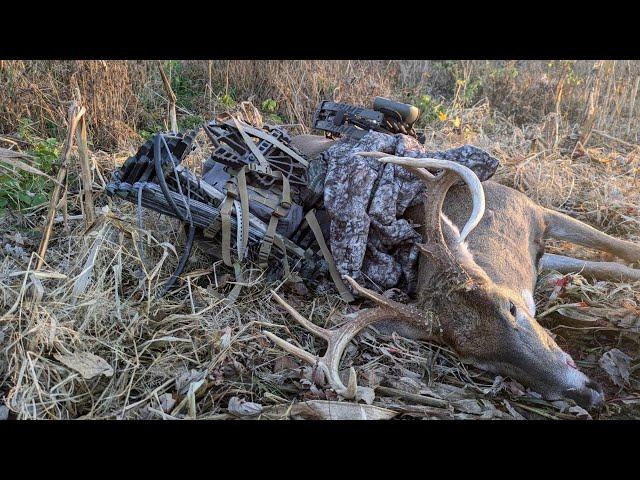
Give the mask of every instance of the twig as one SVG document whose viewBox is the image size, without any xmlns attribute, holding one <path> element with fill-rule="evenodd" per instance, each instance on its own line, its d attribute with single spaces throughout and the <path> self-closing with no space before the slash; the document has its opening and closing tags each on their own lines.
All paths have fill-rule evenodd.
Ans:
<svg viewBox="0 0 640 480">
<path fill-rule="evenodd" d="M 582 307 L 585 305 L 581 302 L 579 303 L 563 304 L 559 304 L 552 307 L 548 309 L 536 317 L 539 319 L 543 318 L 551 313 L 552 313 L 560 309 L 567 308 L 575 308 Z"/>
<path fill-rule="evenodd" d="M 43 266 L 51 235 L 56 209 L 61 193 L 63 181 L 65 185 L 69 159 L 73 142 L 73 137 L 79 121 L 85 112 L 85 107 L 78 107 L 77 103 L 73 102 L 69 108 L 68 119 L 69 127 L 65 144 L 61 157 L 61 162 L 57 177 L 56 183 L 50 201 L 43 236 L 38 251 L 38 261 L 35 270 L 39 270 Z"/>
<path fill-rule="evenodd" d="M 612 136 L 608 134 L 598 130 L 593 130 L 592 133 L 595 133 L 607 139 L 615 141 L 632 148 L 637 148 L 639 144 L 634 144 L 623 140 Z"/>
<path fill-rule="evenodd" d="M 452 411 L 442 409 L 419 405 L 386 404 L 382 404 L 374 403 L 374 405 L 397 411 L 402 414 L 409 414 L 425 416 L 434 416 L 438 418 L 450 420 L 454 418 L 454 415 Z"/>
<path fill-rule="evenodd" d="M 88 229 L 95 219 L 95 209 L 92 191 L 92 171 L 88 152 L 87 139 L 86 116 L 82 116 L 79 121 L 79 127 L 76 132 L 76 140 L 78 148 L 79 161 L 81 169 L 81 178 L 83 195 L 80 197 L 82 209 L 85 216 L 85 229 Z M 77 103 L 81 104 L 80 90 L 76 88 Z"/>
<path fill-rule="evenodd" d="M 389 387 L 378 386 L 375 390 L 378 393 L 387 395 L 406 399 L 422 405 L 440 408 L 448 408 L 449 404 L 447 401 L 417 394 L 415 394 Z"/>
<path fill-rule="evenodd" d="M 169 81 L 163 69 L 160 61 L 158 59 L 157 63 L 158 69 L 161 75 L 165 90 L 169 98 L 168 101 L 168 116 L 170 125 L 173 132 L 178 132 L 176 113 L 176 102 L 177 98 L 172 89 Z"/>
</svg>

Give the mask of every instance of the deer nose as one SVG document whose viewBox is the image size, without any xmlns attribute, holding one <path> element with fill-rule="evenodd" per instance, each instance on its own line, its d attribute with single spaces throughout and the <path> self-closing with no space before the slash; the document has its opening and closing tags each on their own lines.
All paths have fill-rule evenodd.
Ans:
<svg viewBox="0 0 640 480">
<path fill-rule="evenodd" d="M 601 407 L 604 403 L 604 394 L 601 386 L 595 382 L 588 380 L 584 385 L 584 386 L 578 389 L 568 389 L 565 393 L 566 397 L 573 399 L 581 406 L 585 408 L 592 408 L 596 409 Z"/>
</svg>

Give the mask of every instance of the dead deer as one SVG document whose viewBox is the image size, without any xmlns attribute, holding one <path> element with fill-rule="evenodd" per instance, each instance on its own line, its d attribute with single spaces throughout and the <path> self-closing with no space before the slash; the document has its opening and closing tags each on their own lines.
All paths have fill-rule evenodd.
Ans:
<svg viewBox="0 0 640 480">
<path fill-rule="evenodd" d="M 338 328 L 329 330 L 316 326 L 297 312 L 273 291 L 274 298 L 305 328 L 327 341 L 329 347 L 321 359 L 265 331 L 267 336 L 285 350 L 323 370 L 331 386 L 342 398 L 358 398 L 355 370 L 350 369 L 348 384 L 344 385 L 338 373 L 340 358 L 350 340 L 365 327 L 376 322 L 376 328 L 416 339 L 443 342 L 451 347 L 463 361 L 497 374 L 510 377 L 551 400 L 570 398 L 586 408 L 599 407 L 604 401 L 602 388 L 579 371 L 571 357 L 560 348 L 548 332 L 536 322 L 533 294 L 539 270 L 552 269 L 562 273 L 579 272 L 596 278 L 640 280 L 640 270 L 611 262 L 593 262 L 544 253 L 545 239 L 553 238 L 609 252 L 629 262 L 640 261 L 640 245 L 614 238 L 568 216 L 540 206 L 518 191 L 491 181 L 481 182 L 471 170 L 456 163 L 438 159 L 398 157 L 372 151 L 368 155 L 408 168 L 426 183 L 425 203 L 405 213 L 417 226 L 425 242 L 419 246 L 421 252 L 416 302 L 406 305 L 364 288 L 350 278 L 346 279 L 354 290 L 377 304 L 378 308 L 364 310 Z M 311 142 L 311 152 L 316 153 L 329 146 L 325 139 L 318 137 L 318 142 Z"/>
</svg>

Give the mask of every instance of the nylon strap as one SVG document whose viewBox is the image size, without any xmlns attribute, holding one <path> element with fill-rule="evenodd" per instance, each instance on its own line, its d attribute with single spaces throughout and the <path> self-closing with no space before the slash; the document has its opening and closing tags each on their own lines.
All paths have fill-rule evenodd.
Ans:
<svg viewBox="0 0 640 480">
<path fill-rule="evenodd" d="M 260 247 L 258 259 L 260 267 L 265 268 L 267 265 L 268 258 L 270 254 L 271 248 L 276 232 L 277 226 L 279 219 L 277 216 L 273 215 L 270 218 L 268 226 Z"/>
<path fill-rule="evenodd" d="M 225 265 L 232 266 L 230 247 L 230 213 L 233 206 L 233 198 L 231 195 L 227 194 L 220 209 L 220 214 L 222 225 L 222 257 Z"/>
<path fill-rule="evenodd" d="M 254 142 L 244 130 L 239 121 L 234 117 L 232 117 L 234 123 L 237 129 L 240 133 L 244 140 L 246 145 L 247 145 L 255 157 L 257 161 L 263 168 L 270 169 L 269 165 L 267 161 Z"/>
<path fill-rule="evenodd" d="M 267 230 L 262 240 L 258 256 L 259 264 L 262 268 L 266 267 L 275 235 L 279 219 L 285 216 L 291 206 L 290 187 L 288 180 L 280 171 L 274 172 L 274 176 L 279 177 L 282 181 L 282 194 L 280 203 L 274 209 L 270 218 Z"/>
<path fill-rule="evenodd" d="M 238 258 L 238 260 L 242 260 L 244 251 L 242 241 L 244 235 L 243 226 L 243 214 L 240 202 L 234 198 L 233 205 L 236 216 L 236 251 Z"/>
<path fill-rule="evenodd" d="M 311 229 L 320 248 L 324 258 L 328 265 L 330 274 L 342 299 L 348 303 L 352 302 L 355 299 L 346 287 L 336 267 L 335 262 L 330 251 L 327 246 L 324 239 L 321 228 L 315 215 L 315 209 L 312 209 L 304 216 Z"/>
<path fill-rule="evenodd" d="M 217 216 L 203 231 L 203 233 L 206 238 L 210 238 L 213 239 L 217 235 L 221 228 L 221 220 L 219 216 Z"/>
<path fill-rule="evenodd" d="M 235 279 L 236 284 L 233 287 L 229 294 L 225 299 L 225 303 L 228 305 L 232 305 L 237 299 L 240 293 L 243 286 L 243 279 L 242 274 L 241 267 L 239 262 L 235 262 L 233 265 L 234 269 Z"/>
<path fill-rule="evenodd" d="M 255 187 L 252 187 L 252 191 L 255 195 L 251 200 L 259 203 L 268 207 L 268 208 L 275 209 L 280 203 L 269 198 L 268 198 L 266 194 L 264 193 L 268 190 Z"/>
<path fill-rule="evenodd" d="M 288 210 L 291 206 L 290 184 L 287 178 L 283 173 L 279 171 L 274 171 L 273 175 L 280 178 L 282 181 L 282 195 L 280 205 L 284 208 Z"/>
<path fill-rule="evenodd" d="M 247 185 L 246 180 L 245 169 L 243 166 L 234 178 L 230 178 L 226 184 L 226 191 L 227 197 L 231 197 L 233 201 L 233 207 L 236 212 L 236 248 L 239 260 L 243 259 L 247 250 L 249 236 L 249 203 Z M 217 226 L 213 222 L 207 229 L 209 234 L 213 234 L 217 233 Z M 220 212 L 222 216 L 222 207 Z"/>
<path fill-rule="evenodd" d="M 242 249 L 238 251 L 238 256 L 240 259 L 244 258 L 248 244 L 249 236 L 249 201 L 247 187 L 246 176 L 245 171 L 247 170 L 243 166 L 237 174 L 237 183 L 242 215 Z"/>
</svg>

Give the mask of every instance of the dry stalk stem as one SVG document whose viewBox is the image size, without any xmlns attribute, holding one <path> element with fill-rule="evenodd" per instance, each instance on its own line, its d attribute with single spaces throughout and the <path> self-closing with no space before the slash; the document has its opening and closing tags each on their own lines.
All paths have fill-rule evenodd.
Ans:
<svg viewBox="0 0 640 480">
<path fill-rule="evenodd" d="M 79 121 L 78 129 L 76 131 L 76 139 L 81 170 L 82 193 L 81 200 L 81 207 L 84 214 L 85 228 L 88 229 L 95 219 L 95 209 L 92 188 L 92 173 L 91 162 L 89 155 L 87 141 L 87 128 L 84 114 Z"/>
<path fill-rule="evenodd" d="M 160 61 L 158 60 L 157 64 L 163 83 L 165 90 L 168 96 L 168 119 L 170 127 L 173 132 L 178 132 L 176 110 L 176 102 L 177 98 L 174 93 Z"/>
<path fill-rule="evenodd" d="M 38 251 L 38 261 L 35 270 L 40 270 L 43 264 L 50 239 L 56 211 L 63 184 L 66 185 L 66 181 L 69 159 L 75 133 L 78 123 L 85 113 L 85 108 L 80 106 L 74 101 L 69 108 L 68 119 L 69 126 L 64 148 L 61 157 L 61 161 L 60 168 L 58 172 L 57 179 L 50 201 L 43 236 Z"/>
<path fill-rule="evenodd" d="M 610 68 L 604 68 L 605 61 L 596 61 L 593 67 L 594 77 L 592 87 L 590 90 L 580 131 L 580 135 L 578 143 L 584 148 L 590 138 L 597 115 L 597 103 L 600 93 L 600 86 L 603 75 Z"/>
</svg>

